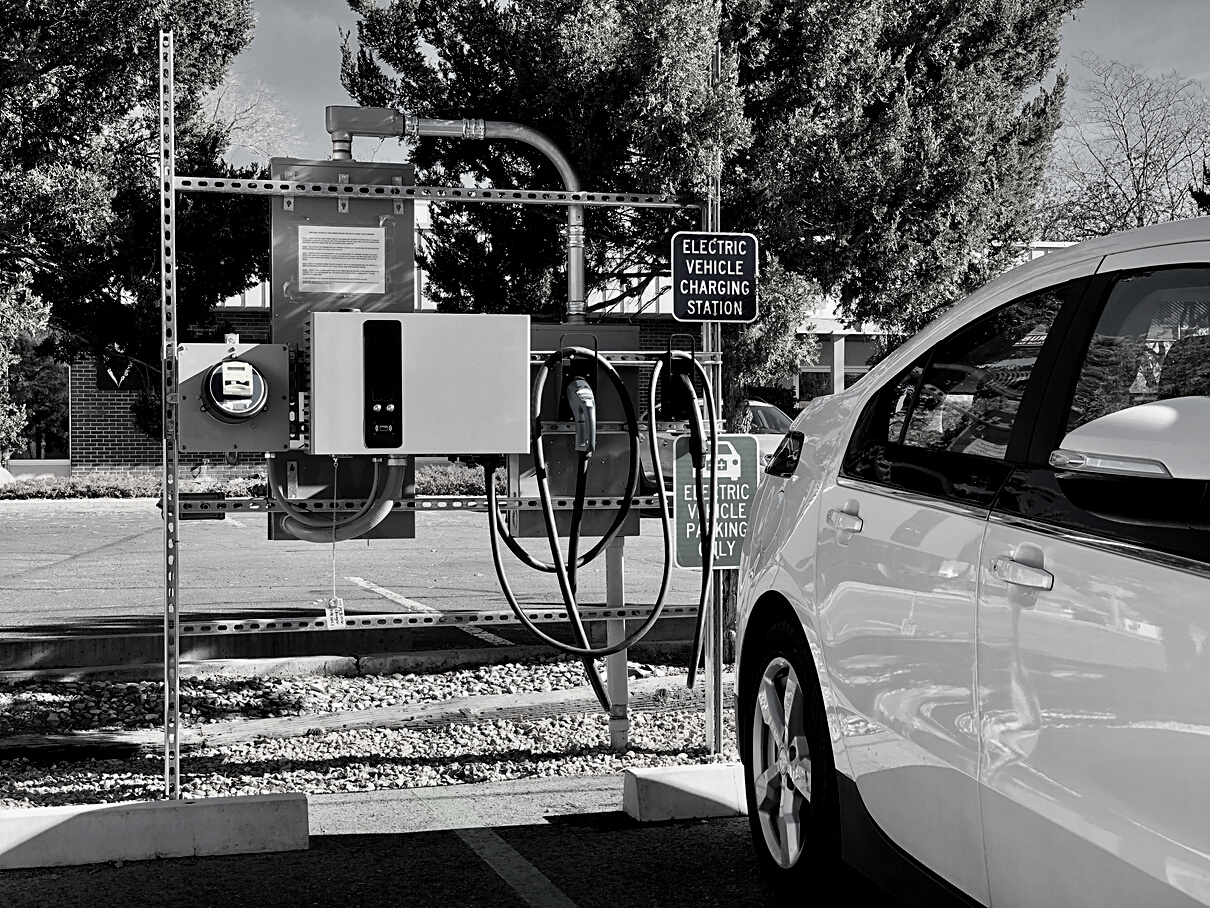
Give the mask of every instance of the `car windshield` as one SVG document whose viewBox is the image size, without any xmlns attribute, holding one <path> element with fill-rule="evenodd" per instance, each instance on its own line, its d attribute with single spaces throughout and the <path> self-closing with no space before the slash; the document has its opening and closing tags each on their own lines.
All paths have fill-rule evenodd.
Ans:
<svg viewBox="0 0 1210 908">
<path fill-rule="evenodd" d="M 784 413 L 774 406 L 765 404 L 750 404 L 753 426 L 771 433 L 785 433 L 791 428 L 791 421 Z"/>
</svg>

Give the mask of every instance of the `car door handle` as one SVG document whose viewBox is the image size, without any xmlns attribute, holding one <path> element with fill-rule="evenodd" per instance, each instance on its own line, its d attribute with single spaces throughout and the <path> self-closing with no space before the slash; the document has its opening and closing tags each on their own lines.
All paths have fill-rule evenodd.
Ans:
<svg viewBox="0 0 1210 908">
<path fill-rule="evenodd" d="M 1048 591 L 1053 589 L 1054 575 L 1042 568 L 1022 563 L 1010 557 L 996 557 L 990 562 L 989 567 L 992 574 L 1001 580 L 1007 583 L 1039 590 Z"/>
<path fill-rule="evenodd" d="M 827 512 L 826 518 L 828 525 L 842 532 L 855 533 L 861 533 L 863 526 L 863 520 L 857 515 L 841 509 L 832 509 Z"/>
</svg>

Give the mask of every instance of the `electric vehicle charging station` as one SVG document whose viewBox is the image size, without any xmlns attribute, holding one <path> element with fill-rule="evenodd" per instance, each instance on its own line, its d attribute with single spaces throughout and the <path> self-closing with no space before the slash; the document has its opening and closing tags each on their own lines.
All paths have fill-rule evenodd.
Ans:
<svg viewBox="0 0 1210 908">
<path fill-rule="evenodd" d="M 609 719 L 613 746 L 626 747 L 626 650 L 658 620 L 672 563 L 669 506 L 657 457 L 655 494 L 639 496 L 638 369 L 649 368 L 651 417 L 661 374 L 684 385 L 691 401 L 689 425 L 700 448 L 709 434 L 711 463 L 717 450 L 720 355 L 717 323 L 703 324 L 704 353 L 638 351 L 631 337 L 584 323 L 583 220 L 586 206 L 700 208 L 667 196 L 581 193 L 571 165 L 544 135 L 514 123 L 426 120 L 386 109 L 327 108 L 327 125 L 333 140 L 332 162 L 274 161 L 268 182 L 174 176 L 173 37 L 164 31 L 160 41 L 165 608 L 165 784 L 168 798 L 179 799 L 179 519 L 191 510 L 178 491 L 178 452 L 263 450 L 268 458 L 269 498 L 209 503 L 209 508 L 268 512 L 270 537 L 326 543 L 372 535 L 412 537 L 418 504 L 411 486 L 412 454 L 470 455 L 484 465 L 486 499 L 449 501 L 457 510 L 486 511 L 498 576 L 517 619 L 542 639 L 581 657 Z M 530 326 L 528 317 L 414 313 L 411 207 L 419 199 L 436 202 L 562 205 L 568 212 L 568 314 L 562 326 Z M 272 332 L 271 344 L 180 344 L 176 325 L 175 194 L 179 191 L 261 194 L 274 197 Z M 557 165 L 566 187 L 560 192 L 412 186 L 410 165 L 375 165 L 350 160 L 353 135 L 518 139 L 544 152 Z M 501 541 L 528 566 L 556 575 L 577 640 L 571 647 L 544 634 L 512 595 L 502 563 Z M 659 510 L 665 536 L 665 579 L 651 608 L 626 606 L 623 538 L 638 532 L 637 509 Z M 711 587 L 715 618 L 708 658 L 708 735 L 715 753 L 721 748 L 721 617 L 716 584 L 706 563 L 693 653 L 697 656 Z M 606 553 L 607 645 L 590 646 L 575 599 L 577 568 Z M 513 538 L 546 534 L 553 557 L 549 563 L 526 554 Z M 298 499 L 295 491 L 305 477 L 326 480 L 331 500 Z M 696 404 L 695 375 L 707 388 L 708 433 Z M 509 499 L 498 501 L 493 478 L 507 462 Z M 717 228 L 718 197 L 713 191 L 705 226 Z M 599 655 L 607 660 L 608 688 L 592 665 Z M 448 420 L 450 404 L 471 415 L 461 424 Z M 580 534 L 602 537 L 581 556 Z M 601 484 L 588 488 L 595 461 Z M 541 507 L 544 532 L 530 518 Z M 654 453 L 656 422 L 646 424 Z M 341 458 L 358 467 L 340 473 Z"/>
</svg>

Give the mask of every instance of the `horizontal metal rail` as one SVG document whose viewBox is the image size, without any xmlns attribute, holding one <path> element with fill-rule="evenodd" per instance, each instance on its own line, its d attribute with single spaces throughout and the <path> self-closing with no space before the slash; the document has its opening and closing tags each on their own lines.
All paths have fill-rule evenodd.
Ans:
<svg viewBox="0 0 1210 908">
<path fill-rule="evenodd" d="M 657 432 L 675 432 L 679 431 L 688 432 L 690 427 L 689 420 L 673 421 L 660 421 L 655 424 Z M 574 432 L 576 428 L 575 422 L 542 421 L 543 432 Z M 598 421 L 596 424 L 598 432 L 628 432 L 628 424 L 622 421 Z M 648 422 L 640 419 L 638 426 L 640 433 L 644 433 L 644 441 L 648 430 Z M 720 433 L 724 432 L 723 422 L 718 420 Z"/>
<path fill-rule="evenodd" d="M 656 363 L 662 361 L 667 355 L 666 350 L 649 350 L 645 351 L 600 351 L 599 355 L 610 363 L 636 364 L 654 367 Z M 697 361 L 704 365 L 719 365 L 722 361 L 722 354 L 718 352 L 711 352 L 707 353 L 697 352 L 696 357 Z M 531 364 L 541 364 L 555 351 L 531 351 L 530 358 Z M 575 333 L 568 331 L 569 335 Z"/>
<path fill-rule="evenodd" d="M 249 180 L 195 176 L 173 178 L 173 187 L 178 191 L 278 196 L 339 197 L 355 197 L 438 202 L 577 205 L 593 207 L 638 207 L 672 209 L 701 208 L 700 202 L 687 202 L 672 195 L 634 193 L 600 193 L 560 190 L 537 190 L 337 183 L 272 180 Z"/>
<path fill-rule="evenodd" d="M 432 627 L 459 627 L 485 625 L 521 625 L 520 620 L 509 610 L 492 610 L 427 612 L 407 612 L 361 615 L 347 614 L 344 630 L 380 630 L 385 628 Z M 181 620 L 180 631 L 183 636 L 329 631 L 324 615 L 307 617 L 291 618 L 242 617 L 204 621 Z M 645 619 L 651 612 L 650 605 L 618 608 L 592 607 L 579 609 L 581 619 L 588 621 L 619 619 Z M 569 620 L 565 609 L 543 609 L 523 608 L 524 614 L 536 623 L 555 623 Z M 697 617 L 697 605 L 671 606 L 665 605 L 660 619 Z"/>
<path fill-rule="evenodd" d="M 401 499 L 394 502 L 394 509 L 398 511 L 431 512 L 446 511 L 488 511 L 488 500 L 486 496 L 435 496 L 429 497 Z M 266 498 L 234 498 L 222 500 L 203 500 L 184 498 L 180 503 L 181 513 L 217 512 L 222 513 L 247 512 L 283 512 L 274 500 Z M 356 511 L 366 503 L 364 499 L 299 499 L 290 501 L 293 506 L 308 512 Z M 541 498 L 501 498 L 497 499 L 503 510 L 541 510 Z M 585 509 L 615 509 L 621 506 L 622 498 L 591 497 L 585 500 Z M 637 496 L 632 499 L 632 508 L 659 508 L 659 496 Z M 574 504 L 571 496 L 552 498 L 553 510 L 571 510 Z"/>
</svg>

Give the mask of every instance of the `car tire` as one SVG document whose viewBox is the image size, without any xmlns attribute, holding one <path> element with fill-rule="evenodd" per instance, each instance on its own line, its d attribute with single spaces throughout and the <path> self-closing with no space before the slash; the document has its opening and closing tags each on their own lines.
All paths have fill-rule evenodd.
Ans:
<svg viewBox="0 0 1210 908">
<path fill-rule="evenodd" d="M 747 664 L 741 684 L 738 735 L 743 760 L 749 821 L 756 853 L 766 875 L 778 887 L 802 892 L 809 875 L 839 857 L 839 820 L 837 787 L 832 749 L 818 678 L 804 635 L 797 624 L 780 619 L 767 628 L 744 659 Z M 789 703 L 789 722 L 782 721 Z"/>
</svg>

